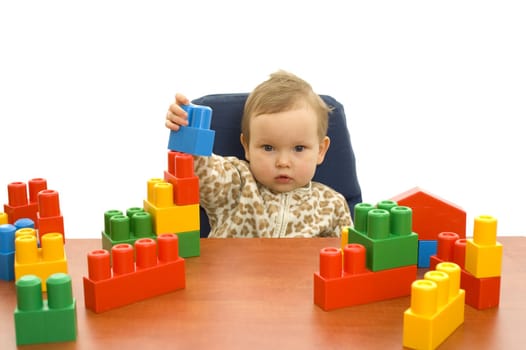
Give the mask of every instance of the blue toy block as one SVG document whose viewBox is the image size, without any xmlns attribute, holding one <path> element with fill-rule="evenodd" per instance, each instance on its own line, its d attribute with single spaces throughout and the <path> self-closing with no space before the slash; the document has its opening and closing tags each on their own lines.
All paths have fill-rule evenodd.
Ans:
<svg viewBox="0 0 526 350">
<path fill-rule="evenodd" d="M 430 257 L 437 254 L 437 240 L 419 240 L 418 247 L 418 268 L 430 268 Z"/>
<path fill-rule="evenodd" d="M 210 129 L 212 114 L 212 109 L 207 106 L 194 105 L 193 104 L 180 106 L 188 113 L 188 126 L 181 126 L 178 131 L 170 131 L 168 146 L 168 149 L 175 151 L 182 152 L 194 155 L 209 156 L 212 154 L 213 144 L 214 143 L 215 131 Z"/>
<path fill-rule="evenodd" d="M 16 226 L 17 230 L 19 229 L 26 228 L 35 228 L 35 223 L 32 219 L 28 218 L 21 218 L 15 221 L 14 226 Z"/>
<path fill-rule="evenodd" d="M 16 230 L 16 226 L 9 224 L 2 224 L 0 227 L 0 280 L 10 281 L 14 281 L 14 266 L 15 246 L 14 242 Z"/>
</svg>

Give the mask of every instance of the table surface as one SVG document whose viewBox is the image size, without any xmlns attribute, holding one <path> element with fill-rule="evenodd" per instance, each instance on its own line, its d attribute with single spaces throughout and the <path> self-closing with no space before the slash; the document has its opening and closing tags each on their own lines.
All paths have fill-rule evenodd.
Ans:
<svg viewBox="0 0 526 350">
<path fill-rule="evenodd" d="M 82 278 L 87 275 L 87 252 L 102 247 L 99 239 L 70 239 L 65 243 L 69 272 L 73 279 L 73 291 L 77 301 L 78 334 L 76 342 L 32 345 L 30 349 L 106 349 L 120 346 L 124 349 L 160 349 L 163 345 L 173 349 L 284 349 L 328 349 L 351 348 L 402 349 L 403 313 L 409 306 L 410 296 L 325 312 L 313 303 L 313 273 L 319 271 L 319 249 L 330 246 L 339 247 L 339 240 L 331 238 L 292 239 L 201 239 L 201 256 L 186 259 L 187 288 L 99 314 L 85 309 L 82 282 Z M 442 344 L 441 349 L 473 348 L 478 349 L 514 349 L 525 348 L 526 294 L 526 237 L 499 237 L 498 241 L 504 246 L 500 307 L 480 311 L 466 305 L 465 322 Z M 14 282 L 0 281 L 0 349 L 16 349 L 13 314 L 16 303 L 16 295 Z M 420 268 L 419 275 L 426 271 Z"/>
</svg>

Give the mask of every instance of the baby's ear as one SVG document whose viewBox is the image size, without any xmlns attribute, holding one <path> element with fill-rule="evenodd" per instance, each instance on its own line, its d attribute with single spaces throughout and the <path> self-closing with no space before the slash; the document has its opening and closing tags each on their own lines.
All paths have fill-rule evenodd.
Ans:
<svg viewBox="0 0 526 350">
<path fill-rule="evenodd" d="M 240 141 L 244 149 L 245 154 L 245 158 L 248 162 L 250 159 L 249 150 L 249 146 L 247 141 L 242 132 L 240 135 Z"/>
<path fill-rule="evenodd" d="M 317 163 L 318 165 L 322 163 L 324 160 L 326 154 L 330 146 L 330 138 L 327 136 L 325 136 L 322 140 L 319 145 L 318 159 Z"/>
</svg>

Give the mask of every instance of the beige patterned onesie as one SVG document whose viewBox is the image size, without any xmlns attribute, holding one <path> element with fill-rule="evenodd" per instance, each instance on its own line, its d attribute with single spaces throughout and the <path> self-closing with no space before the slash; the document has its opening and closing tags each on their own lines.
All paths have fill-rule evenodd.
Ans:
<svg viewBox="0 0 526 350">
<path fill-rule="evenodd" d="M 274 193 L 257 182 L 250 171 L 248 162 L 234 157 L 222 157 L 214 154 L 209 157 L 194 156 L 195 172 L 200 182 L 200 203 L 205 209 L 209 218 L 211 229 L 209 237 L 217 238 L 238 237 L 256 237 L 267 238 L 290 237 L 315 237 L 340 236 L 341 229 L 352 224 L 349 208 L 344 196 L 325 185 L 313 181 L 308 185 L 290 192 L 282 193 Z"/>
</svg>

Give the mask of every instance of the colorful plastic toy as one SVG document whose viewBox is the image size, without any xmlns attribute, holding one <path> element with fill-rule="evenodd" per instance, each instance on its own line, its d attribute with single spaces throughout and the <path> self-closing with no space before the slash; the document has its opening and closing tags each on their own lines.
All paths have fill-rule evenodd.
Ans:
<svg viewBox="0 0 526 350">
<path fill-rule="evenodd" d="M 63 217 L 61 213 L 59 201 L 59 195 L 57 191 L 48 189 L 44 189 L 39 192 L 37 196 L 38 200 L 38 210 L 37 215 L 38 225 L 38 234 L 40 242 L 44 235 L 50 233 L 60 233 L 65 243 L 64 222 Z"/>
<path fill-rule="evenodd" d="M 435 349 L 457 329 L 464 321 L 464 312 L 465 292 L 460 287 L 460 267 L 453 263 L 445 262 L 437 265 L 436 270 L 427 272 L 422 279 L 416 280 L 411 287 L 411 307 L 404 312 L 403 325 L 403 347 L 415 349 Z"/>
<path fill-rule="evenodd" d="M 164 181 L 172 184 L 173 188 L 173 193 L 174 203 L 179 206 L 197 204 L 199 203 L 199 179 L 194 173 L 193 155 L 172 151 L 168 151 L 168 168 L 164 173 Z"/>
<path fill-rule="evenodd" d="M 42 288 L 40 278 L 34 275 L 26 275 L 17 280 L 16 284 L 17 298 L 17 305 L 14 313 L 14 317 L 17 345 L 21 345 L 72 341 L 76 340 L 77 332 L 76 301 L 73 296 L 71 276 L 61 273 L 51 274 L 46 281 L 47 288 Z M 42 289 L 47 289 L 47 300 L 43 300 Z"/>
<path fill-rule="evenodd" d="M 136 240 L 143 238 L 148 238 L 157 239 L 153 229 L 153 221 L 150 213 L 146 212 L 143 208 L 137 207 L 132 207 L 127 210 L 125 215 L 121 210 L 109 210 L 104 213 L 104 229 L 102 233 L 102 247 L 110 252 L 112 247 L 118 244 L 134 244 Z"/>
<path fill-rule="evenodd" d="M 412 208 L 413 214 L 413 231 L 417 233 L 420 240 L 437 240 L 437 235 L 441 232 L 450 231 L 458 233 L 461 238 L 465 238 L 466 224 L 466 212 L 462 209 L 454 204 L 449 202 L 419 188 L 415 187 L 390 199 L 396 202 L 401 206 L 406 206 Z"/>
<path fill-rule="evenodd" d="M 497 221 L 494 217 L 487 215 L 483 215 L 475 218 L 474 223 L 473 239 L 466 239 L 466 254 L 465 269 L 476 277 L 479 278 L 496 277 L 501 275 L 503 247 L 497 240 Z"/>
<path fill-rule="evenodd" d="M 461 288 L 464 289 L 466 294 L 465 299 L 466 304 L 480 310 L 486 309 L 498 306 L 500 301 L 500 292 L 501 276 L 485 277 L 477 277 L 465 268 L 465 262 L 475 260 L 470 256 L 473 252 L 467 250 L 467 240 L 459 237 L 459 235 L 453 232 L 444 232 L 439 234 L 437 254 L 430 258 L 430 265 L 432 269 L 441 262 L 453 262 L 457 264 L 461 267 Z M 492 217 L 483 216 L 475 219 L 479 224 L 475 223 L 474 231 L 478 238 L 480 231 L 484 224 L 489 224 L 491 235 L 495 234 L 496 240 L 496 223 Z M 495 263 L 495 259 L 492 259 L 496 266 L 500 266 L 500 263 Z M 496 246 L 491 243 L 491 247 Z M 477 246 L 472 246 L 476 250 Z"/>
<path fill-rule="evenodd" d="M 67 262 L 63 239 L 63 235 L 59 233 L 49 233 L 42 236 L 41 243 L 41 248 L 38 247 L 37 239 L 35 236 L 28 234 L 19 235 L 15 240 L 15 258 L 14 265 L 15 281 L 23 276 L 29 274 L 38 276 L 41 280 L 45 280 L 51 275 L 55 273 L 68 273 Z M 41 284 L 43 291 L 46 291 L 46 284 Z"/>
<path fill-rule="evenodd" d="M 9 218 L 8 220 L 8 215 L 6 213 L 2 212 L 0 212 L 0 225 L 6 224 L 10 223 L 8 222 Z"/>
<path fill-rule="evenodd" d="M 209 156 L 212 152 L 215 134 L 215 131 L 210 129 L 212 114 L 212 110 L 210 107 L 190 104 L 188 105 L 181 106 L 188 114 L 188 126 L 181 126 L 178 131 L 170 131 L 168 149 L 175 151 L 196 155 Z"/>
<path fill-rule="evenodd" d="M 39 191 L 47 188 L 47 183 L 45 179 L 37 178 L 29 181 L 27 186 L 25 182 L 12 182 L 7 185 L 8 195 L 8 203 L 4 205 L 4 211 L 8 217 L 8 223 L 13 224 L 17 220 L 21 218 L 30 218 L 37 224 L 37 214 L 38 210 L 37 195 Z M 29 199 L 28 196 L 28 186 L 29 188 Z"/>
<path fill-rule="evenodd" d="M 373 272 L 366 268 L 366 255 L 365 246 L 358 244 L 347 244 L 343 250 L 343 268 L 341 249 L 331 247 L 322 249 L 320 253 L 320 273 L 314 273 L 314 303 L 326 311 L 346 307 L 400 297 L 409 295 L 411 290 L 411 284 L 417 277 L 417 269 L 416 264 Z"/>
<path fill-rule="evenodd" d="M 114 246 L 111 251 L 113 266 L 110 266 L 110 253 L 103 249 L 91 251 L 88 255 L 88 277 L 83 277 L 85 304 L 86 308 L 98 313 L 106 311 L 180 289 L 185 288 L 185 260 L 179 256 L 178 245 L 178 236 L 174 234 L 162 234 L 157 237 L 157 242 L 149 238 L 143 238 L 136 241 L 134 247 L 129 244 L 119 244 Z"/>
<path fill-rule="evenodd" d="M 366 249 L 367 253 L 367 267 L 372 271 L 376 271 L 412 265 L 417 265 L 418 249 L 418 235 L 412 231 L 412 212 L 411 208 L 399 205 L 393 201 L 382 201 L 375 206 L 367 203 L 360 203 L 355 206 L 354 226 L 349 228 L 348 239 L 348 243 L 355 243 L 363 245 Z"/>
<path fill-rule="evenodd" d="M 5 223 L 0 225 L 0 279 L 7 281 L 14 281 L 14 274 L 15 238 L 15 233 L 17 229 L 14 225 Z"/>
<path fill-rule="evenodd" d="M 198 203 L 186 205 L 176 205 L 174 201 L 174 192 L 172 184 L 159 178 L 153 178 L 148 181 L 147 188 L 147 198 L 143 203 L 144 210 L 151 214 L 154 222 L 154 231 L 157 235 L 165 233 L 176 233 L 179 237 L 181 257 L 200 256 L 200 212 Z"/>
</svg>

